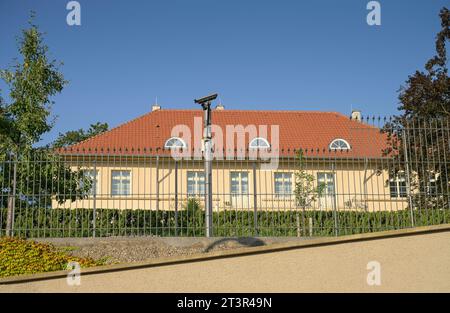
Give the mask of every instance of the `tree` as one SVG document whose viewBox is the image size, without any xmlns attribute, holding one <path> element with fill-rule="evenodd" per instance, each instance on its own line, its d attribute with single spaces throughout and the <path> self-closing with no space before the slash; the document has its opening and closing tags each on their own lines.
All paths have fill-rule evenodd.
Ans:
<svg viewBox="0 0 450 313">
<path fill-rule="evenodd" d="M 44 133 L 48 132 L 53 127 L 54 121 L 51 117 L 51 107 L 54 103 L 50 98 L 62 91 L 67 82 L 59 71 L 58 65 L 55 60 L 49 61 L 48 48 L 43 41 L 43 35 L 32 21 L 34 16 L 33 12 L 28 27 L 23 31 L 18 43 L 18 49 L 21 57 L 11 69 L 0 70 L 0 76 L 9 88 L 9 95 L 10 103 L 0 105 L 0 165 L 1 169 L 0 182 L 0 207 L 8 206 L 7 223 L 8 234 L 11 234 L 15 204 L 23 207 L 36 206 L 41 206 L 49 207 L 53 198 L 61 203 L 69 199 L 73 201 L 86 196 L 90 190 L 91 182 L 80 170 L 73 170 L 64 164 L 58 155 L 53 154 L 51 150 L 34 147 Z"/>
<path fill-rule="evenodd" d="M 403 113 L 395 117 L 385 125 L 383 131 L 387 134 L 388 146 L 383 152 L 395 159 L 390 166 L 390 176 L 397 176 L 401 171 L 406 173 L 410 189 L 410 206 L 417 208 L 441 208 L 449 206 L 449 196 L 450 192 L 449 175 L 450 165 L 448 161 L 450 156 L 449 137 L 448 130 L 450 123 L 450 79 L 448 75 L 446 45 L 450 37 L 450 11 L 445 7 L 440 10 L 441 29 L 436 36 L 436 55 L 426 62 L 424 71 L 417 71 L 407 79 L 406 84 L 400 88 L 399 93 L 400 106 L 397 108 Z"/>
<path fill-rule="evenodd" d="M 450 12 L 446 7 L 440 10 L 441 29 L 436 38 L 436 55 L 429 60 L 425 65 L 425 72 L 421 71 L 416 71 L 414 75 L 409 76 L 405 86 L 401 86 L 399 97 L 401 104 L 398 109 L 404 112 L 399 118 L 405 119 L 416 117 L 428 118 L 441 117 L 450 117 L 450 79 L 448 75 L 446 44 L 450 37 Z"/>
<path fill-rule="evenodd" d="M 19 41 L 19 52 L 22 57 L 22 62 L 16 62 L 12 69 L 1 70 L 0 75 L 9 87 L 11 103 L 5 106 L 4 110 L 11 120 L 10 131 L 5 141 L 1 143 L 1 149 L 16 152 L 20 152 L 29 151 L 34 143 L 38 142 L 43 134 L 51 130 L 53 123 L 50 119 L 52 101 L 51 97 L 61 92 L 67 82 L 59 71 L 58 66 L 55 60 L 49 62 L 48 55 L 48 48 L 43 42 L 43 34 L 39 31 L 37 26 L 33 24 L 31 19 L 29 23 L 30 27 L 22 31 L 22 37 Z"/>
<path fill-rule="evenodd" d="M 0 142 L 4 142 L 9 135 L 8 133 L 10 128 L 10 119 L 6 112 L 6 111 L 3 105 L 3 100 L 0 95 Z"/>
<path fill-rule="evenodd" d="M 319 197 L 323 194 L 325 187 L 323 183 L 316 185 L 314 175 L 307 173 L 305 167 L 305 163 L 303 153 L 300 149 L 297 155 L 297 161 L 298 167 L 295 173 L 295 186 L 294 191 L 296 206 L 297 207 L 302 209 L 302 219 L 303 229 L 305 232 L 305 210 L 311 207 L 312 203 L 316 201 L 318 197 Z M 297 212 L 296 216 L 297 220 L 297 224 L 299 224 L 299 215 Z M 300 231 L 298 228 L 298 236 L 300 236 Z"/>
<path fill-rule="evenodd" d="M 60 133 L 57 139 L 53 142 L 52 146 L 55 148 L 60 148 L 69 146 L 80 142 L 97 135 L 107 131 L 109 127 L 107 123 L 102 123 L 98 122 L 90 125 L 87 131 L 81 129 L 74 131 L 69 131 L 65 133 Z"/>
</svg>

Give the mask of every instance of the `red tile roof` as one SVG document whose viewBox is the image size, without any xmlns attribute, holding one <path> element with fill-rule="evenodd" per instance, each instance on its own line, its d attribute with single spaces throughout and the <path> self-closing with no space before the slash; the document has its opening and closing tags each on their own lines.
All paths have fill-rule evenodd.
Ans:
<svg viewBox="0 0 450 313">
<path fill-rule="evenodd" d="M 221 127 L 224 133 L 224 143 L 226 139 L 226 125 L 241 125 L 245 127 L 249 125 L 255 125 L 259 136 L 267 138 L 273 149 L 279 149 L 280 155 L 294 154 L 294 150 L 303 149 L 307 155 L 326 156 L 336 155 L 340 157 L 359 158 L 364 157 L 371 158 L 383 156 L 381 152 L 386 144 L 385 135 L 380 133 L 379 128 L 367 124 L 352 120 L 348 117 L 335 112 L 299 111 L 262 111 L 228 110 L 212 110 L 212 123 Z M 59 151 L 63 154 L 129 154 L 138 155 L 167 153 L 163 148 L 166 140 L 172 137 L 172 129 L 177 125 L 185 125 L 189 127 L 192 139 L 187 144 L 189 150 L 201 148 L 194 144 L 194 121 L 196 117 L 197 123 L 202 121 L 203 114 L 202 110 L 158 110 L 144 115 L 87 140 Z M 329 151 L 329 144 L 335 138 L 342 138 L 351 144 L 351 150 L 344 152 Z M 279 125 L 279 144 L 277 148 L 273 141 L 271 125 Z M 259 133 L 259 125 L 267 125 L 267 135 Z M 251 139 L 247 133 L 245 137 L 245 148 Z M 202 125 L 198 124 L 200 133 L 198 139 L 202 136 Z M 236 148 L 237 142 L 235 136 L 234 142 Z M 227 148 L 225 143 L 223 148 Z"/>
</svg>

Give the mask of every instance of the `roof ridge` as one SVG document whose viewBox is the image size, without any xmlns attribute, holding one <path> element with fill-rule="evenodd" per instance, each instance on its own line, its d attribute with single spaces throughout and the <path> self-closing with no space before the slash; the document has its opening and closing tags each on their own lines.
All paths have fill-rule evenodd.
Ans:
<svg viewBox="0 0 450 313">
<path fill-rule="evenodd" d="M 241 111 L 248 112 L 246 111 L 267 112 L 295 112 L 316 113 L 336 113 L 343 114 L 340 112 L 336 111 L 332 111 L 310 110 L 299 110 L 295 109 L 291 110 L 286 109 L 280 110 L 271 110 L 267 109 L 263 110 L 253 109 L 245 110 L 247 109 L 226 109 L 222 110 L 218 110 L 215 112 Z M 175 111 L 202 111 L 202 109 L 198 108 L 165 108 L 167 109 L 162 109 L 155 111 L 154 112 Z M 215 111 L 213 107 L 211 111 Z M 153 113 L 153 112 L 149 112 L 149 113 Z"/>
</svg>

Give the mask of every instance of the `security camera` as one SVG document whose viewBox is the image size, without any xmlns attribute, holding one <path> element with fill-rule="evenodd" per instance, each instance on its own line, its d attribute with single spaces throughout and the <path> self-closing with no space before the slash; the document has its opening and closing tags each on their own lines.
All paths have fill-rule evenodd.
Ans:
<svg viewBox="0 0 450 313">
<path fill-rule="evenodd" d="M 197 99 L 195 99 L 194 102 L 202 105 L 203 109 L 204 108 L 209 105 L 211 101 L 216 99 L 217 98 L 217 94 L 213 94 Z"/>
</svg>

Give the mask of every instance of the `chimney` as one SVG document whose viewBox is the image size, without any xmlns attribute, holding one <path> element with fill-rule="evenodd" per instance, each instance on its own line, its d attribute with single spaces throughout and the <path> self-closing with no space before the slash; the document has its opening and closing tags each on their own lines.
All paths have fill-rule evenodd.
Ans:
<svg viewBox="0 0 450 313">
<path fill-rule="evenodd" d="M 224 110 L 224 106 L 220 103 L 215 107 L 215 110 L 220 111 Z"/>
<path fill-rule="evenodd" d="M 152 112 L 161 110 L 161 106 L 158 103 L 158 99 L 159 98 L 155 97 L 155 102 L 152 106 Z"/>
<path fill-rule="evenodd" d="M 352 110 L 351 116 L 351 120 L 353 120 L 361 122 L 362 120 L 362 114 L 360 110 Z"/>
</svg>

